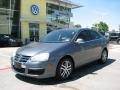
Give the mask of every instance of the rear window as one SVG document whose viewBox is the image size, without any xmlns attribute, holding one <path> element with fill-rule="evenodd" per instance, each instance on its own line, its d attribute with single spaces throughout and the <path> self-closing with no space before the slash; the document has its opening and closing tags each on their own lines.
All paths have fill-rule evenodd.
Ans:
<svg viewBox="0 0 120 90">
<path fill-rule="evenodd" d="M 101 37 L 100 33 L 99 33 L 95 31 L 91 30 L 90 32 L 91 34 L 92 40 L 96 39 L 100 39 Z"/>
</svg>

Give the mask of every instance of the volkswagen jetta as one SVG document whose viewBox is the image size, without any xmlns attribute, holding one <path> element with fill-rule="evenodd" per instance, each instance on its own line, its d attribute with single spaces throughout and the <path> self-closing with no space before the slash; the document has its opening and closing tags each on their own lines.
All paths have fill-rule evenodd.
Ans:
<svg viewBox="0 0 120 90">
<path fill-rule="evenodd" d="M 63 29 L 61 30 L 57 30 L 50 33 L 40 42 L 35 42 L 22 47 L 17 50 L 13 55 L 11 59 L 13 59 L 11 61 L 12 69 L 18 74 L 25 76 L 37 78 L 42 78 L 55 77 L 55 76 L 60 79 L 66 79 L 71 76 L 71 75 L 75 68 L 79 67 L 86 64 L 97 60 L 101 62 L 101 63 L 105 63 L 107 61 L 108 53 L 107 45 L 107 41 L 99 32 L 89 29 Z"/>
</svg>

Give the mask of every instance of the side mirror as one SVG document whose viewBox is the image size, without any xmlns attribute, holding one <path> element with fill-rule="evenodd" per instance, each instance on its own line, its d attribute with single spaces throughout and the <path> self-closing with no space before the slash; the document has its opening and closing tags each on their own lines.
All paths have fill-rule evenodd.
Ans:
<svg viewBox="0 0 120 90">
<path fill-rule="evenodd" d="M 79 37 L 76 41 L 76 43 L 81 44 L 79 43 L 84 43 L 84 40 L 80 38 Z"/>
</svg>

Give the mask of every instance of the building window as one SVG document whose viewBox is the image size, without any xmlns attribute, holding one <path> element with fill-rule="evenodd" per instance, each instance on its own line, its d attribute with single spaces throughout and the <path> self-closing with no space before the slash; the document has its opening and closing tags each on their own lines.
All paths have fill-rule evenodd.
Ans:
<svg viewBox="0 0 120 90">
<path fill-rule="evenodd" d="M 20 16 L 20 0 L 0 0 L 0 34 L 5 34 L 10 35 L 16 38 L 20 38 L 20 20 L 19 22 Z"/>
<path fill-rule="evenodd" d="M 47 4 L 47 18 L 48 22 L 52 24 L 53 22 L 53 25 L 58 24 L 57 27 L 58 26 L 59 28 L 63 28 L 65 27 L 64 26 L 65 26 L 69 24 L 70 22 L 71 13 L 71 9 L 66 7 L 61 6 L 48 3 Z M 59 25 L 60 24 L 61 24 L 63 27 L 62 27 L 59 27 L 61 25 Z"/>
<path fill-rule="evenodd" d="M 10 5 L 10 0 L 0 0 L 0 8 L 4 8 L 9 9 Z"/>
<path fill-rule="evenodd" d="M 29 29 L 30 41 L 34 41 L 38 42 L 39 40 L 39 24 L 35 23 L 29 23 Z"/>
</svg>

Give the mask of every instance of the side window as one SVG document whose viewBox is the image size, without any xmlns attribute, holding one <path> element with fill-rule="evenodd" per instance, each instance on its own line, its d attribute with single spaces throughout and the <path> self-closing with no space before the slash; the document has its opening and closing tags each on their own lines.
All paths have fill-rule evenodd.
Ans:
<svg viewBox="0 0 120 90">
<path fill-rule="evenodd" d="M 102 38 L 101 37 L 99 33 L 95 31 L 91 31 L 91 34 L 92 40 L 98 39 Z"/>
<path fill-rule="evenodd" d="M 81 32 L 80 33 L 77 38 L 77 39 L 80 38 L 84 40 L 85 41 L 90 41 L 91 39 L 89 31 L 86 30 Z"/>
</svg>

